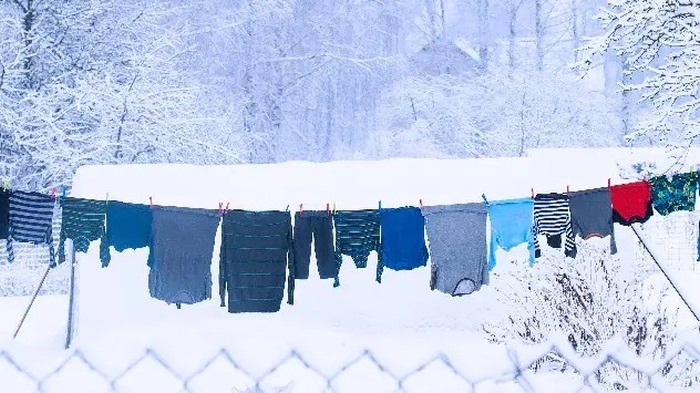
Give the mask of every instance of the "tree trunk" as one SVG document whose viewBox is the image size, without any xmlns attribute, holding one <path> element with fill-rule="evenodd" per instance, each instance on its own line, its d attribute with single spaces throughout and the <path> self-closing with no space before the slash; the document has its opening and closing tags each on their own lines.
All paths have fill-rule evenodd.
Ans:
<svg viewBox="0 0 700 393">
<path fill-rule="evenodd" d="M 488 69 L 489 57 L 488 45 L 489 31 L 489 0 L 478 0 L 479 30 L 479 55 L 482 68 L 484 71 Z"/>
<path fill-rule="evenodd" d="M 516 26 L 517 12 L 518 10 L 516 6 L 513 6 L 509 11 L 509 33 L 508 38 L 509 42 L 508 55 L 509 75 L 511 76 L 515 69 L 515 61 L 516 39 Z"/>
<path fill-rule="evenodd" d="M 536 67 L 539 72 L 543 70 L 544 57 L 543 42 L 544 34 L 544 30 L 542 20 L 542 0 L 535 0 L 535 30 L 536 52 Z"/>
</svg>

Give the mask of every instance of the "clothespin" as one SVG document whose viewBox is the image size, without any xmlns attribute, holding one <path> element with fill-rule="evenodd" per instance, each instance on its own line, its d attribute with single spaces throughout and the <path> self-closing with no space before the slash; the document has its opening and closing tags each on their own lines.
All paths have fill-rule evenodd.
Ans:
<svg viewBox="0 0 700 393">
<path fill-rule="evenodd" d="M 152 196 L 149 196 L 149 203 L 151 208 L 153 208 L 153 201 Z"/>
<path fill-rule="evenodd" d="M 8 179 L 4 179 L 3 182 L 3 189 L 6 193 L 9 189 L 9 183 Z"/>
<path fill-rule="evenodd" d="M 419 203 L 421 210 L 423 207 L 423 203 L 422 199 L 419 199 Z"/>
<path fill-rule="evenodd" d="M 566 193 L 569 194 L 570 192 L 569 185 L 567 185 L 566 189 Z"/>
<path fill-rule="evenodd" d="M 286 210 L 284 210 L 288 212 L 289 210 L 289 203 L 286 207 Z"/>
<path fill-rule="evenodd" d="M 218 208 L 217 213 L 219 217 L 223 216 L 223 202 L 219 202 L 218 204 Z"/>
<path fill-rule="evenodd" d="M 611 187 L 611 180 L 612 179 L 608 178 L 608 187 Z"/>
<path fill-rule="evenodd" d="M 300 214 L 303 210 L 303 204 L 300 204 L 299 207 L 299 212 Z"/>
<path fill-rule="evenodd" d="M 483 194 L 481 195 L 484 202 L 488 207 L 489 203 L 485 195 L 486 194 Z"/>
<path fill-rule="evenodd" d="M 66 191 L 67 187 L 63 185 L 61 187 L 60 185 L 61 193 L 61 197 L 65 199 L 66 197 Z"/>
<path fill-rule="evenodd" d="M 381 210 L 382 208 L 381 200 L 379 201 L 378 202 L 378 209 Z"/>
<path fill-rule="evenodd" d="M 53 188 L 52 186 L 50 193 L 50 197 L 51 199 L 55 199 L 56 192 L 56 188 L 58 188 L 54 186 Z"/>
<path fill-rule="evenodd" d="M 336 211 L 336 204 L 334 201 L 333 205 L 333 209 L 332 211 L 334 215 Z"/>
<path fill-rule="evenodd" d="M 326 205 L 326 212 L 329 217 L 330 215 L 330 205 L 328 202 Z"/>
<path fill-rule="evenodd" d="M 531 198 L 534 199 L 534 188 L 531 188 Z"/>
<path fill-rule="evenodd" d="M 227 202 L 224 210 L 224 213 L 227 213 L 229 210 L 229 206 L 230 202 Z"/>
</svg>

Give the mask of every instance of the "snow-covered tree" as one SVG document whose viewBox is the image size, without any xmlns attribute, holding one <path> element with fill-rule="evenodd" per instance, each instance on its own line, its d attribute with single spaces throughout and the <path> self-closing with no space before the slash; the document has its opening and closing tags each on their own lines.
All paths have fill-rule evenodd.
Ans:
<svg viewBox="0 0 700 393">
<path fill-rule="evenodd" d="M 604 27 L 604 33 L 588 40 L 582 48 L 584 55 L 580 66 L 589 68 L 596 65 L 599 58 L 610 51 L 625 61 L 623 68 L 625 75 L 622 88 L 627 91 L 637 91 L 641 96 L 641 102 L 646 105 L 636 127 L 626 136 L 633 141 L 645 136 L 669 146 L 684 148 L 695 142 L 700 134 L 700 99 L 698 95 L 700 83 L 700 8 L 696 0 L 611 0 L 608 5 L 597 17 Z"/>
</svg>

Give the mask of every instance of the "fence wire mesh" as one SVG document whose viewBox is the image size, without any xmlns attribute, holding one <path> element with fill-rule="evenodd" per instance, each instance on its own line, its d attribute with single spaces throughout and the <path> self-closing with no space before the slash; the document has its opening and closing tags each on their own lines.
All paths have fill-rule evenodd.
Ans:
<svg viewBox="0 0 700 393">
<path fill-rule="evenodd" d="M 410 365 L 405 361 L 396 361 L 394 366 L 369 349 L 331 367 L 308 359 L 298 351 L 292 350 L 285 356 L 255 371 L 228 349 L 222 349 L 185 371 L 153 349 L 147 349 L 121 366 L 115 364 L 108 353 L 95 357 L 78 350 L 68 352 L 52 365 L 36 366 L 37 359 L 24 363 L 7 351 L 0 351 L 0 387 L 3 392 L 244 392 L 503 392 L 581 392 L 634 391 L 655 392 L 698 391 L 697 365 L 700 354 L 697 343 L 686 343 L 675 348 L 672 355 L 655 361 L 640 358 L 626 350 L 602 355 L 594 358 L 581 358 L 562 345 L 548 345 L 526 350 L 504 349 L 505 358 L 488 372 L 477 372 L 441 353 Z M 488 359 L 489 353 L 473 353 L 471 357 Z M 259 363 L 264 354 L 254 355 L 254 363 Z M 241 354 L 241 358 L 250 358 L 250 354 Z"/>
</svg>

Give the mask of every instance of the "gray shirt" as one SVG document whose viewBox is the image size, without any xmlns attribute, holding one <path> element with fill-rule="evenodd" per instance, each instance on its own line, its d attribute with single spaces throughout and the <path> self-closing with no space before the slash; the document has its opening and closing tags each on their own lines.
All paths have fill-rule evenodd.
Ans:
<svg viewBox="0 0 700 393">
<path fill-rule="evenodd" d="M 484 284 L 488 284 L 486 229 L 487 207 L 482 203 L 471 203 L 454 205 L 430 206 L 423 207 L 422 211 L 424 216 L 429 245 L 431 264 L 431 288 L 456 296 L 468 294 L 479 289 Z"/>
</svg>

